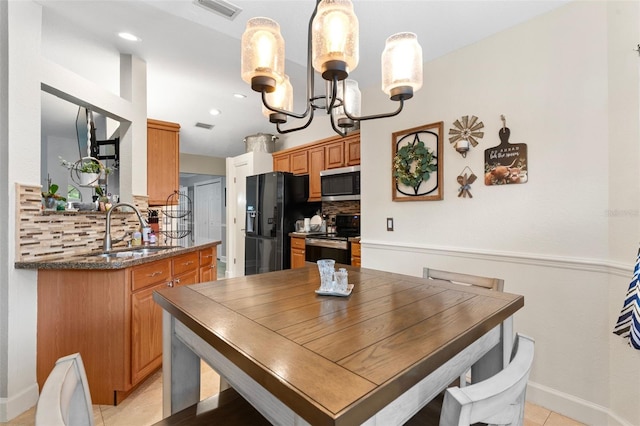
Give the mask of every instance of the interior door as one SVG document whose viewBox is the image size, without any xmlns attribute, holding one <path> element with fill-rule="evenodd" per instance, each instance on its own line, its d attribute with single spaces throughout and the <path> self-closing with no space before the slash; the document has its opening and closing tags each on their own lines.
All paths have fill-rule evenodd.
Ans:
<svg viewBox="0 0 640 426">
<path fill-rule="evenodd" d="M 222 195 L 222 179 L 215 179 L 195 185 L 195 209 L 195 215 L 194 219 L 195 225 L 195 243 L 198 245 L 214 241 L 218 241 L 222 239 L 221 207 L 222 203 L 221 199 Z"/>
<path fill-rule="evenodd" d="M 246 176 L 252 175 L 252 165 L 247 162 L 235 165 L 235 184 L 236 202 L 236 215 L 234 219 L 235 226 L 232 228 L 235 235 L 235 247 L 233 255 L 233 263 L 226 266 L 233 271 L 233 276 L 244 276 L 245 252 L 245 232 L 246 210 Z"/>
</svg>

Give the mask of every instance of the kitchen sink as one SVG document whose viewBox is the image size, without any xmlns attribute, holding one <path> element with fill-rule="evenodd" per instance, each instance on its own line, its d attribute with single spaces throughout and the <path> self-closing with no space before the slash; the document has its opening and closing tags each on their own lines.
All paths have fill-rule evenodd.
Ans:
<svg viewBox="0 0 640 426">
<path fill-rule="evenodd" d="M 181 248 L 178 246 L 148 246 L 139 248 L 120 251 L 115 251 L 104 253 L 99 253 L 92 255 L 95 256 L 107 258 L 120 258 L 139 257 L 153 254 L 162 251 L 172 249 Z"/>
</svg>

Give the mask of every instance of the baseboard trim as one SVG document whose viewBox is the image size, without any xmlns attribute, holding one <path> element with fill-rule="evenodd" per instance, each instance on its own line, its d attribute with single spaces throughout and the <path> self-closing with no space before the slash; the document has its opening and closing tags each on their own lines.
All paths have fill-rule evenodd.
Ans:
<svg viewBox="0 0 640 426">
<path fill-rule="evenodd" d="M 634 426 L 633 424 L 621 418 L 607 408 L 556 390 L 540 384 L 529 381 L 527 388 L 527 393 L 526 398 L 528 402 L 544 407 L 555 412 L 560 413 L 577 421 L 587 424 L 594 424 L 614 426 Z"/>
<path fill-rule="evenodd" d="M 16 395 L 10 398 L 0 398 L 0 422 L 8 422 L 36 405 L 39 395 L 37 382 Z"/>
<path fill-rule="evenodd" d="M 361 246 L 367 250 L 380 250 L 443 255 L 471 259 L 499 262 L 505 262 L 538 266 L 612 274 L 628 278 L 633 274 L 633 263 L 626 264 L 600 259 L 554 256 L 529 253 L 520 253 L 441 246 L 411 243 L 403 243 L 362 239 Z"/>
</svg>

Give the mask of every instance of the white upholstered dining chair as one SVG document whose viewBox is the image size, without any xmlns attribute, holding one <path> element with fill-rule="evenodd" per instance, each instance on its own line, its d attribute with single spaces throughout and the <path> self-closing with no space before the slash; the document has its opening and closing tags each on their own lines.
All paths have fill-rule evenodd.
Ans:
<svg viewBox="0 0 640 426">
<path fill-rule="evenodd" d="M 423 278 L 443 280 L 454 283 L 480 287 L 496 291 L 502 292 L 504 287 L 504 279 L 493 278 L 454 272 L 441 270 L 425 267 L 423 270 Z M 469 372 L 468 372 L 460 376 L 460 386 L 463 387 L 469 382 Z M 494 348 L 493 351 L 498 351 L 500 348 Z"/>
<path fill-rule="evenodd" d="M 503 291 L 504 283 L 503 279 L 485 277 L 467 274 L 438 270 L 425 267 L 423 270 L 423 278 L 437 279 L 456 283 L 481 287 L 497 291 Z"/>
<path fill-rule="evenodd" d="M 534 357 L 534 339 L 517 333 L 514 343 L 513 353 L 511 361 L 507 367 L 495 375 L 481 382 L 462 388 L 456 387 L 448 388 L 445 394 L 440 417 L 439 426 L 456 426 L 469 425 L 479 422 L 490 424 L 509 425 L 523 425 L 526 390 L 527 383 Z"/>
<path fill-rule="evenodd" d="M 69 425 L 76 426 L 93 426 L 94 422 L 91 398 L 86 375 L 82 359 L 78 352 L 61 358 L 57 360 L 42 389 L 36 408 L 35 426 L 65 426 Z"/>
</svg>

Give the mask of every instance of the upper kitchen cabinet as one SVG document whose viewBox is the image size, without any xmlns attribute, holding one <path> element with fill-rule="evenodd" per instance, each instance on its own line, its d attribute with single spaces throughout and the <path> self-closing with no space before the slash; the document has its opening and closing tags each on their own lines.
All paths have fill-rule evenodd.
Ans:
<svg viewBox="0 0 640 426">
<path fill-rule="evenodd" d="M 297 150 L 295 151 L 282 154 L 273 153 L 273 167 L 274 171 L 290 172 L 299 175 L 309 174 L 309 162 L 307 150 Z"/>
<path fill-rule="evenodd" d="M 351 166 L 360 165 L 360 137 L 359 133 L 344 139 L 345 165 L 346 166 Z"/>
<path fill-rule="evenodd" d="M 320 181 L 320 171 L 334 168 L 360 165 L 360 131 L 345 137 L 336 136 L 311 143 L 287 149 L 273 154 L 273 165 L 274 171 L 291 172 L 295 174 L 309 174 L 309 201 L 320 201 L 321 194 Z"/>
<path fill-rule="evenodd" d="M 148 202 L 149 206 L 159 206 L 167 204 L 167 201 L 174 192 L 179 190 L 179 135 L 180 125 L 176 123 L 167 122 L 151 119 L 147 119 L 147 184 Z M 171 197 L 177 203 L 178 197 Z"/>
<path fill-rule="evenodd" d="M 329 169 L 341 167 L 345 166 L 345 147 L 344 143 L 341 139 L 340 141 L 333 143 L 327 144 L 325 148 L 325 154 L 324 169 Z"/>
</svg>

